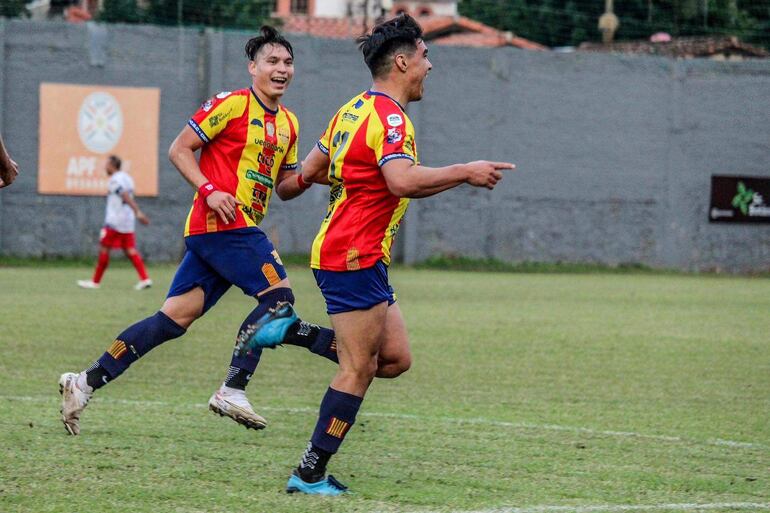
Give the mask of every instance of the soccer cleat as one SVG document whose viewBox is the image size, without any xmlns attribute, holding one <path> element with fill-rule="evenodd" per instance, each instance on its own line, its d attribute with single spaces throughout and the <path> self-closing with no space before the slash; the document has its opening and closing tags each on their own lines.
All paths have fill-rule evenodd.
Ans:
<svg viewBox="0 0 770 513">
<path fill-rule="evenodd" d="M 262 316 L 255 324 L 248 326 L 245 332 L 239 335 L 234 353 L 239 357 L 245 356 L 248 352 L 257 347 L 268 348 L 273 348 L 281 344 L 290 326 L 296 322 L 298 318 L 290 302 L 278 302 L 275 307 Z"/>
<path fill-rule="evenodd" d="M 254 411 L 245 394 L 245 391 L 232 388 L 222 385 L 211 397 L 209 403 L 209 409 L 220 416 L 227 416 L 245 427 L 257 430 L 264 429 L 267 425 L 266 420 Z"/>
<path fill-rule="evenodd" d="M 77 283 L 78 286 L 85 289 L 98 289 L 100 288 L 100 284 L 95 282 L 91 280 L 78 280 Z"/>
<path fill-rule="evenodd" d="M 146 289 L 151 287 L 153 284 L 152 280 L 148 278 L 149 279 L 142 280 L 135 284 L 134 289 L 138 291 Z"/>
<path fill-rule="evenodd" d="M 348 488 L 344 485 L 335 479 L 332 475 L 328 475 L 325 479 L 314 483 L 308 483 L 301 479 L 298 474 L 294 470 L 287 483 L 286 492 L 290 494 L 295 493 L 302 493 L 314 495 L 337 496 L 348 492 Z"/>
<path fill-rule="evenodd" d="M 74 373 L 65 373 L 61 375 L 59 382 L 59 390 L 62 397 L 61 418 L 65 428 L 70 435 L 78 435 L 80 431 L 79 420 L 84 409 L 92 396 L 92 393 L 88 393 L 83 391 L 77 386 L 78 374 Z"/>
</svg>

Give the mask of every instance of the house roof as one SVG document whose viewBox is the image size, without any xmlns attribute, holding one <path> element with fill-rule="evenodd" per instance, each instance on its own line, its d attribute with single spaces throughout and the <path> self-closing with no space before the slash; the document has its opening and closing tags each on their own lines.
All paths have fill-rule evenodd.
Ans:
<svg viewBox="0 0 770 513">
<path fill-rule="evenodd" d="M 530 50 L 547 50 L 548 48 L 532 41 L 516 36 L 509 32 L 504 32 L 474 20 L 461 16 L 425 16 L 416 18 L 422 27 L 425 40 L 435 44 L 457 46 L 493 47 L 510 46 Z M 374 23 L 368 22 L 365 31 L 363 19 L 314 17 L 301 15 L 291 15 L 282 18 L 284 31 L 288 33 L 299 33 L 328 38 L 343 39 L 352 39 L 371 29 Z"/>
<path fill-rule="evenodd" d="M 608 52 L 645 54 L 665 56 L 679 58 L 697 58 L 728 54 L 752 58 L 765 58 L 770 57 L 770 52 L 762 48 L 744 43 L 734 36 L 715 37 L 707 36 L 673 38 L 669 41 L 657 42 L 651 42 L 646 40 L 638 41 L 628 41 L 616 42 L 606 45 L 599 43 L 582 43 L 579 47 L 579 51 Z"/>
</svg>

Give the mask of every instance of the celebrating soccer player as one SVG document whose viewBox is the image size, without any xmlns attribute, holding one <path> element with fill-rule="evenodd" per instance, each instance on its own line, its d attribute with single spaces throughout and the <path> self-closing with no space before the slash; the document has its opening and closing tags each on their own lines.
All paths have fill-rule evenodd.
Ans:
<svg viewBox="0 0 770 513">
<path fill-rule="evenodd" d="M 235 340 L 240 348 L 258 333 L 283 343 L 299 345 L 336 362 L 334 335 L 331 330 L 299 321 L 290 305 L 295 301 L 284 267 L 270 240 L 257 226 L 266 215 L 273 190 L 283 199 L 295 198 L 310 186 L 297 171 L 297 143 L 299 126 L 296 116 L 279 103 L 294 74 L 292 45 L 271 27 L 263 27 L 259 36 L 249 40 L 245 48 L 253 86 L 238 91 L 221 93 L 203 104 L 171 145 L 168 156 L 182 175 L 197 191 L 185 225 L 186 252 L 173 280 L 167 298 L 160 311 L 124 330 L 95 363 L 79 374 L 65 372 L 60 379 L 60 390 L 63 397 L 62 420 L 68 432 L 75 435 L 80 431 L 79 418 L 94 391 L 120 375 L 135 361 L 160 344 L 183 335 L 192 323 L 213 306 L 233 284 L 259 303 L 243 322 Z M 262 429 L 267 421 L 254 411 L 245 394 L 245 388 L 259 361 L 261 349 L 257 347 L 250 351 L 234 353 L 225 381 L 209 400 L 210 409 L 250 428 Z M 201 150 L 200 163 L 196 162 L 195 152 Z M 267 330 L 260 329 L 267 320 Z"/>
<path fill-rule="evenodd" d="M 121 169 L 122 161 L 118 156 L 112 155 L 107 159 L 105 170 L 109 177 L 107 198 L 104 225 L 100 234 L 100 247 L 97 265 L 91 280 L 78 280 L 77 284 L 82 288 L 91 289 L 98 289 L 104 273 L 109 263 L 111 249 L 122 248 L 126 255 L 131 261 L 139 277 L 139 281 L 134 288 L 139 291 L 148 288 L 153 284 L 148 275 L 143 261 L 135 246 L 135 221 L 139 220 L 142 224 L 149 225 L 149 219 L 139 208 L 134 198 L 134 182 L 130 175 Z"/>
<path fill-rule="evenodd" d="M 5 148 L 2 138 L 0 138 L 0 188 L 8 186 L 15 180 L 18 175 L 18 164 L 10 157 Z"/>
<path fill-rule="evenodd" d="M 331 184 L 329 208 L 312 248 L 311 264 L 319 287 L 325 299 L 337 340 L 339 368 L 321 403 L 319 417 L 308 446 L 287 484 L 287 491 L 337 496 L 347 489 L 331 476 L 325 474 L 328 461 L 337 451 L 354 422 L 365 394 L 374 377 L 395 377 L 410 368 L 411 356 L 404 321 L 388 278 L 391 245 L 410 198 L 426 197 L 463 184 L 493 189 L 502 177 L 502 170 L 515 168 L 509 163 L 480 161 L 437 168 L 421 166 L 418 159 L 413 126 L 404 109 L 409 102 L 421 100 L 423 93 L 423 83 L 431 68 L 421 29 L 412 17 L 403 15 L 374 27 L 372 34 L 359 39 L 359 44 L 373 79 L 373 88 L 354 97 L 337 112 L 317 145 L 305 159 L 302 172 L 304 180 Z M 251 339 L 255 343 L 270 342 L 266 336 Z"/>
</svg>

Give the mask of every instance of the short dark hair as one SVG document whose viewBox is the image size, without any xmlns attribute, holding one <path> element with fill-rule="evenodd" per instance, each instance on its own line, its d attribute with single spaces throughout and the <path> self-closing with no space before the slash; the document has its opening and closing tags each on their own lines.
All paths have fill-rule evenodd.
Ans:
<svg viewBox="0 0 770 513">
<path fill-rule="evenodd" d="M 373 28 L 371 34 L 362 36 L 357 39 L 358 45 L 363 54 L 366 64 L 375 78 L 384 76 L 390 69 L 390 59 L 397 53 L 407 48 L 416 52 L 418 42 L 422 39 L 423 34 L 422 29 L 415 19 L 404 13 L 390 20 L 380 23 Z"/>
<path fill-rule="evenodd" d="M 286 48 L 292 58 L 294 57 L 292 45 L 272 26 L 265 25 L 260 28 L 260 35 L 251 38 L 245 45 L 245 53 L 249 60 L 254 60 L 259 50 L 264 46 L 268 44 L 273 44 L 280 45 Z"/>
<path fill-rule="evenodd" d="M 122 162 L 120 158 L 116 155 L 110 155 L 108 158 L 109 162 L 117 169 L 120 170 L 121 168 Z"/>
</svg>

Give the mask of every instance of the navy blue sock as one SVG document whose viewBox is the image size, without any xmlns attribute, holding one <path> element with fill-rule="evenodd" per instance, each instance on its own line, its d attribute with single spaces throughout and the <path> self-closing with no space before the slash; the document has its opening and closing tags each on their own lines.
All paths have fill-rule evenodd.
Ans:
<svg viewBox="0 0 770 513">
<path fill-rule="evenodd" d="M 229 387 L 244 390 L 256 369 L 260 360 L 262 348 L 254 348 L 241 358 L 233 354 L 227 376 L 224 384 Z M 249 327 L 255 324 L 264 315 L 279 302 L 285 302 L 294 303 L 294 297 L 291 289 L 282 287 L 273 290 L 258 297 L 258 305 L 246 318 L 240 327 L 236 341 L 236 345 L 243 335 L 250 332 Z"/>
<path fill-rule="evenodd" d="M 109 380 L 114 379 L 124 372 L 131 364 L 157 346 L 165 342 L 181 336 L 187 331 L 159 310 L 156 314 L 136 323 L 122 332 L 108 349 L 97 361 L 99 367 L 109 375 Z"/>
<path fill-rule="evenodd" d="M 329 387 L 321 403 L 318 421 L 309 444 L 297 469 L 301 478 L 307 482 L 315 482 L 322 478 L 325 473 L 326 464 L 331 456 L 336 453 L 350 428 L 354 423 L 363 398 L 347 393 L 339 391 Z"/>
</svg>

